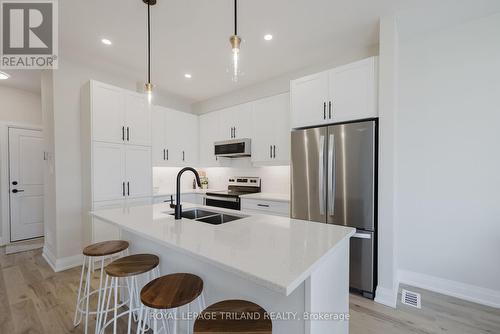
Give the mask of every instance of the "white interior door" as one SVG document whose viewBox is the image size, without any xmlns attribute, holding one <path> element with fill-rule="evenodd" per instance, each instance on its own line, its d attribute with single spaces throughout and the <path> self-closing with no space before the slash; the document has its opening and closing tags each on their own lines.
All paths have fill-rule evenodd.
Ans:
<svg viewBox="0 0 500 334">
<path fill-rule="evenodd" d="M 36 130 L 9 128 L 9 145 L 10 197 L 10 226 L 11 232 L 10 238 L 11 242 L 44 236 L 43 218 L 43 141 L 41 131 Z"/>
</svg>

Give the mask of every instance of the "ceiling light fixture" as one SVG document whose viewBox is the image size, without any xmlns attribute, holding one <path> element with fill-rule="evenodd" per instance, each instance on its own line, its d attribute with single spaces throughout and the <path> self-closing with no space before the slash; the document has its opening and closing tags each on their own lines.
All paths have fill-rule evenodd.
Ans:
<svg viewBox="0 0 500 334">
<path fill-rule="evenodd" d="M 240 74 L 239 65 L 239 57 L 241 41 L 242 41 L 240 37 L 237 32 L 237 0 L 234 0 L 234 35 L 231 36 L 229 40 L 231 45 L 232 51 L 232 78 L 234 82 L 238 82 L 238 75 Z"/>
<path fill-rule="evenodd" d="M 0 80 L 5 80 L 11 77 L 10 76 L 10 75 L 4 72 L 1 72 L 0 70 Z"/>
<path fill-rule="evenodd" d="M 188 73 L 184 74 L 184 77 L 188 79 L 191 79 L 192 77 L 192 75 Z"/>
<path fill-rule="evenodd" d="M 102 41 L 101 42 L 105 45 L 112 45 L 112 41 L 108 39 L 104 38 L 100 40 Z"/>
<path fill-rule="evenodd" d="M 269 34 L 266 34 L 264 37 L 265 40 L 267 41 L 271 41 L 273 39 L 273 35 Z"/>
<path fill-rule="evenodd" d="M 151 15 L 150 10 L 151 6 L 156 5 L 156 0 L 142 0 L 147 6 L 147 63 L 147 81 L 145 84 L 145 92 L 148 98 L 148 103 L 151 104 L 152 100 L 153 90 L 153 86 L 151 82 Z"/>
</svg>

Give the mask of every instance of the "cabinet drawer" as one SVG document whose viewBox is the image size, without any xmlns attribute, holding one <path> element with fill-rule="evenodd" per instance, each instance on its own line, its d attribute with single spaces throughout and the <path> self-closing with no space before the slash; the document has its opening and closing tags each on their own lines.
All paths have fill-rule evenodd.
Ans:
<svg viewBox="0 0 500 334">
<path fill-rule="evenodd" d="M 246 199 L 242 198 L 242 211 L 248 210 L 255 211 L 259 211 L 263 213 L 276 214 L 285 216 L 289 216 L 289 202 L 273 201 L 264 200 Z"/>
</svg>

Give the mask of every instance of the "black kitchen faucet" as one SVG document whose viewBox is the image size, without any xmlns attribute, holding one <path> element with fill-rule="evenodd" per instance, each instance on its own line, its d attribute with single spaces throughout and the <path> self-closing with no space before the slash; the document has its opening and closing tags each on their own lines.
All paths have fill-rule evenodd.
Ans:
<svg viewBox="0 0 500 334">
<path fill-rule="evenodd" d="M 181 169 L 177 175 L 176 188 L 176 194 L 175 215 L 175 219 L 177 220 L 182 218 L 182 207 L 180 198 L 181 194 L 180 186 L 182 174 L 187 171 L 191 171 L 194 173 L 197 185 L 201 188 L 201 183 L 200 178 L 198 173 L 194 168 L 190 167 L 186 167 L 182 169 Z"/>
</svg>

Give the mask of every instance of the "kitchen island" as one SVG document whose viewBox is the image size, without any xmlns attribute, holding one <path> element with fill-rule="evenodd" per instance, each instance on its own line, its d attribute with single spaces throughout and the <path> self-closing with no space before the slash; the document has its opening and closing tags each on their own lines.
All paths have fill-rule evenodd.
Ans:
<svg viewBox="0 0 500 334">
<path fill-rule="evenodd" d="M 171 214 L 172 210 L 167 203 L 115 209 L 98 210 L 91 213 L 95 224 L 100 222 L 113 224 L 119 228 L 121 238 L 130 241 L 130 253 L 150 253 L 158 255 L 161 259 L 160 266 L 162 274 L 185 272 L 196 274 L 204 280 L 204 291 L 207 305 L 226 299 L 243 299 L 255 302 L 267 310 L 273 320 L 273 333 L 280 334 L 301 333 L 348 333 L 349 289 L 349 240 L 355 229 L 267 215 L 247 215 L 241 219 L 218 225 L 214 225 L 190 219 L 175 220 Z M 197 205 L 183 204 L 184 211 L 196 208 L 242 216 L 241 212 Z"/>
</svg>

